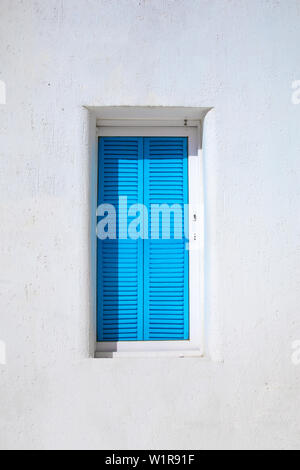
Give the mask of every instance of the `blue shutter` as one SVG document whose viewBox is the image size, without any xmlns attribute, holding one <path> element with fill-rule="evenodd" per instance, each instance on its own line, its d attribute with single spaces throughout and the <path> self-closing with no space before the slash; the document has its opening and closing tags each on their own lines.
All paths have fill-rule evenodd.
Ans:
<svg viewBox="0 0 300 470">
<path fill-rule="evenodd" d="M 184 226 L 183 221 L 181 227 L 182 239 L 174 239 L 174 223 L 171 224 L 171 239 L 149 239 L 144 241 L 144 340 L 189 340 L 189 257 L 186 245 L 187 241 L 184 236 Z M 150 137 L 144 139 L 144 203 L 149 209 L 149 235 L 151 227 L 151 204 L 179 204 L 182 209 L 182 221 L 184 216 L 184 205 L 188 203 L 188 161 L 187 138 Z M 161 229 L 158 235 L 162 235 Z"/>
<path fill-rule="evenodd" d="M 143 339 L 143 240 L 119 239 L 119 216 L 124 217 L 119 211 L 119 196 L 127 196 L 128 208 L 133 204 L 143 203 L 143 139 L 134 137 L 106 137 L 100 138 L 99 153 L 99 187 L 98 204 L 107 203 L 115 205 L 117 214 L 117 240 L 98 240 L 98 341 L 135 341 Z M 128 226 L 131 220 L 128 216 Z"/>
<path fill-rule="evenodd" d="M 102 137 L 99 143 L 99 185 L 98 204 L 107 203 L 115 206 L 117 213 L 117 240 L 98 240 L 98 341 L 185 340 L 189 339 L 189 259 L 184 232 L 183 219 L 180 225 L 182 239 L 174 239 L 175 226 L 171 225 L 171 239 L 155 239 L 140 240 L 124 239 L 124 234 L 120 232 L 119 218 L 124 220 L 124 214 L 120 214 L 119 200 L 120 196 L 127 196 L 128 209 L 132 204 L 143 203 L 148 207 L 149 219 L 149 238 L 151 234 L 151 204 L 179 204 L 184 216 L 184 205 L 188 203 L 188 155 L 186 138 L 174 138 Z M 127 227 L 133 219 L 128 216 Z M 163 234 L 160 228 L 160 238 Z"/>
</svg>

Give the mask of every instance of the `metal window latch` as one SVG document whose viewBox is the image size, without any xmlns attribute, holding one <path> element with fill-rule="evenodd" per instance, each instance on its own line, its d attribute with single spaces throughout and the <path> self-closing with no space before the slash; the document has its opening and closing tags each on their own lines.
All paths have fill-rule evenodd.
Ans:
<svg viewBox="0 0 300 470">
<path fill-rule="evenodd" d="M 197 215 L 196 212 L 193 216 L 193 219 L 195 223 L 197 220 Z"/>
<path fill-rule="evenodd" d="M 197 234 L 195 232 L 194 237 L 194 241 L 197 241 Z"/>
</svg>

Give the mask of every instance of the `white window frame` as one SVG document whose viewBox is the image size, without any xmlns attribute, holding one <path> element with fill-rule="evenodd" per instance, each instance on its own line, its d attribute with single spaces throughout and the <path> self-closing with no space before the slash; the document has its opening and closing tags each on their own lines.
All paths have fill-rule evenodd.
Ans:
<svg viewBox="0 0 300 470">
<path fill-rule="evenodd" d="M 152 136 L 173 136 L 188 137 L 189 143 L 188 147 L 189 151 L 188 159 L 189 177 L 189 232 L 190 236 L 189 247 L 189 275 L 190 339 L 181 341 L 96 342 L 95 358 L 127 357 L 155 357 L 164 356 L 187 357 L 202 357 L 204 353 L 204 193 L 203 170 L 202 139 L 202 122 L 197 120 L 193 121 L 173 120 L 126 120 L 97 120 L 97 149 L 99 137 L 120 136 L 139 136 L 143 137 Z"/>
</svg>

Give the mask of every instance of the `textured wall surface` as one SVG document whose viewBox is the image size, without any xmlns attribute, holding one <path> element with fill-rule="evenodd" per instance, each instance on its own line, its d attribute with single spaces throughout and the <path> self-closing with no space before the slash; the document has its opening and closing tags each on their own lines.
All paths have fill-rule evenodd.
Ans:
<svg viewBox="0 0 300 470">
<path fill-rule="evenodd" d="M 0 340 L 6 344 L 6 365 L 0 363 L 0 448 L 208 448 L 300 448 L 300 366 L 292 363 L 292 343 L 300 338 L 300 217 L 300 105 L 292 102 L 292 83 L 300 78 L 300 0 L 0 0 L 0 80 L 6 84 L 6 104 L 0 104 Z M 205 359 L 149 359 L 89 360 L 89 163 L 86 157 L 88 122 L 84 105 L 97 106 L 125 105 L 188 106 L 213 106 L 213 131 L 206 136 L 205 182 L 206 202 L 206 324 L 209 351 Z"/>
</svg>

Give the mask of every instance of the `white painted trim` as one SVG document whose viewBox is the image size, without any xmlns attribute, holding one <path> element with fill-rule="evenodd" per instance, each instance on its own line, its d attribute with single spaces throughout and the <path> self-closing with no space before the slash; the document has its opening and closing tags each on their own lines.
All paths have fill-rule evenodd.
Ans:
<svg viewBox="0 0 300 470">
<path fill-rule="evenodd" d="M 160 350 L 147 351 L 139 352 L 130 351 L 124 352 L 95 352 L 95 358 L 104 359 L 108 359 L 108 358 L 112 359 L 135 358 L 162 358 L 166 357 L 181 358 L 203 358 L 203 355 L 200 350 L 194 350 L 190 349 L 185 351 L 175 350 L 174 351 L 168 350 L 164 351 Z"/>
<path fill-rule="evenodd" d="M 121 127 L 125 126 L 136 127 L 170 127 L 198 127 L 199 121 L 194 120 L 174 119 L 157 119 L 153 120 L 147 119 L 97 119 L 97 128 L 106 127 L 116 127 L 120 126 Z"/>
<path fill-rule="evenodd" d="M 164 120 L 192 120 L 203 121 L 208 112 L 213 108 L 209 107 L 202 107 L 154 106 L 87 106 L 86 108 L 94 115 L 97 120 L 144 120 L 146 119 L 159 121 Z"/>
<path fill-rule="evenodd" d="M 189 141 L 189 201 L 190 207 L 189 220 L 190 246 L 189 250 L 190 256 L 189 268 L 190 310 L 190 341 L 161 341 L 119 342 L 97 342 L 95 357 L 99 358 L 130 357 L 150 357 L 169 356 L 182 357 L 193 356 L 202 357 L 204 353 L 204 227 L 204 195 L 203 172 L 202 139 L 202 122 L 197 120 L 197 126 L 161 126 L 161 121 L 156 122 L 156 126 L 145 126 L 140 122 L 139 126 L 131 126 L 132 120 L 118 120 L 118 126 L 105 126 L 97 128 L 97 137 L 104 136 L 175 136 L 188 137 Z"/>
</svg>

